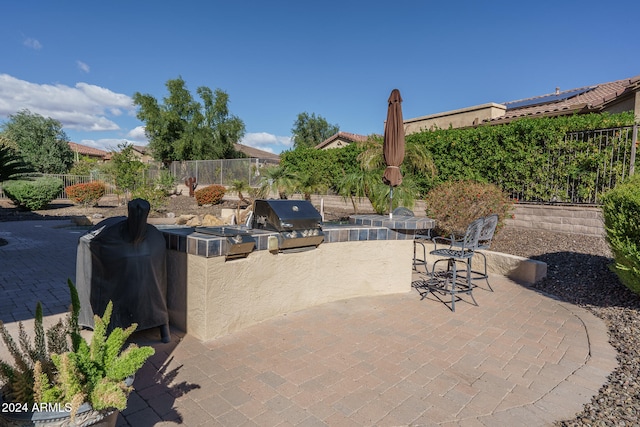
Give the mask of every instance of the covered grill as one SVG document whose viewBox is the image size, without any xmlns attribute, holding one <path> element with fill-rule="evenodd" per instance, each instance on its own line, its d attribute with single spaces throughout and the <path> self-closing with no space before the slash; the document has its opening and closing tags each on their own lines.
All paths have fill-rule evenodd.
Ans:
<svg viewBox="0 0 640 427">
<path fill-rule="evenodd" d="M 254 201 L 252 228 L 278 232 L 278 249 L 282 251 L 292 251 L 316 248 L 325 239 L 321 227 L 322 217 L 309 201 L 303 200 L 259 200 Z"/>
<path fill-rule="evenodd" d="M 227 260 L 247 257 L 253 250 L 256 244 L 255 239 L 244 229 L 238 226 L 222 226 L 208 227 L 196 227 L 194 231 L 201 233 L 226 238 L 226 240 L 223 244 L 221 249 L 223 254 Z"/>
</svg>

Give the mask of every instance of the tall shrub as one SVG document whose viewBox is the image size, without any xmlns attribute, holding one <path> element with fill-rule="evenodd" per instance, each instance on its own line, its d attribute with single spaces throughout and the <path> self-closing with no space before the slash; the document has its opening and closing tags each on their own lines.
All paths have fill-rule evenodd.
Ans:
<svg viewBox="0 0 640 427">
<path fill-rule="evenodd" d="M 447 235 L 452 234 L 462 234 L 473 220 L 495 213 L 499 216 L 499 228 L 511 211 L 513 206 L 507 195 L 496 185 L 468 180 L 446 182 L 439 185 L 430 191 L 425 198 L 427 216 L 436 221 L 436 227 L 440 233 Z"/>
<path fill-rule="evenodd" d="M 631 179 L 617 186 L 603 196 L 603 213 L 607 238 L 614 257 L 614 263 L 611 268 L 618 276 L 622 283 L 634 292 L 640 294 L 640 221 L 637 220 L 640 216 L 640 176 L 634 175 Z"/>
</svg>

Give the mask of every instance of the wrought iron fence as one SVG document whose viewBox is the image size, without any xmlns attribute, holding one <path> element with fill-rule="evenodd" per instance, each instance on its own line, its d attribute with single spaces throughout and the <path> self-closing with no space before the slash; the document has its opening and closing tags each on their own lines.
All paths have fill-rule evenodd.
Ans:
<svg viewBox="0 0 640 427">
<path fill-rule="evenodd" d="M 35 174 L 33 178 L 42 177 L 48 177 L 60 179 L 63 183 L 63 188 L 56 198 L 61 199 L 67 199 L 68 197 L 65 190 L 68 186 L 96 181 L 101 181 L 105 183 L 106 189 L 105 195 L 114 195 L 116 188 L 112 178 L 99 174 L 86 175 L 58 174 Z M 2 190 L 1 184 L 0 186 L 0 198 L 4 198 L 6 197 Z"/>
<path fill-rule="evenodd" d="M 574 132 L 568 133 L 560 144 L 549 144 L 537 159 L 530 159 L 533 168 L 537 169 L 540 180 L 530 179 L 522 183 L 522 190 L 512 192 L 512 198 L 527 202 L 559 202 L 575 204 L 599 204 L 602 194 L 627 177 L 634 174 L 637 140 L 637 125 L 633 126 Z"/>
</svg>

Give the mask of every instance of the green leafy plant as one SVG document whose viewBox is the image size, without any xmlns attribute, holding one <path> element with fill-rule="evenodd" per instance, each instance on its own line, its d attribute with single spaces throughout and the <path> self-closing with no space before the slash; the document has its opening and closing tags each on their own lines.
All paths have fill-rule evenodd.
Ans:
<svg viewBox="0 0 640 427">
<path fill-rule="evenodd" d="M 90 343 L 80 335 L 78 320 L 80 308 L 78 293 L 72 281 L 67 282 L 71 293 L 72 309 L 65 322 L 60 321 L 46 332 L 49 342 L 45 343 L 45 334 L 42 323 L 42 309 L 39 303 L 36 308 L 34 345 L 20 323 L 19 346 L 0 321 L 0 334 L 14 360 L 14 365 L 0 360 L 0 379 L 2 383 L 2 394 L 13 401 L 23 403 L 59 403 L 71 405 L 71 419 L 75 417 L 76 412 L 82 403 L 87 402 L 97 411 L 126 408 L 128 395 L 133 389 L 124 379 L 133 376 L 154 352 L 152 347 L 131 344 L 123 350 L 126 341 L 138 326 L 134 323 L 126 329 L 116 328 L 108 332 L 113 303 L 108 304 L 103 316 L 95 316 L 95 326 Z"/>
<path fill-rule="evenodd" d="M 512 202 L 496 185 L 467 180 L 462 181 L 455 181 L 442 183 L 430 191 L 425 198 L 427 216 L 435 220 L 438 231 L 442 234 L 448 235 L 452 233 L 461 234 L 473 220 L 495 213 L 499 215 L 499 222 L 498 229 L 502 224 L 503 220 L 509 215 L 513 206 Z"/>
<path fill-rule="evenodd" d="M 202 205 L 216 204 L 221 202 L 224 196 L 225 192 L 225 187 L 220 185 L 214 184 L 200 189 L 195 191 L 194 195 L 196 199 L 197 204 L 201 206 Z"/>
<path fill-rule="evenodd" d="M 178 182 L 176 178 L 170 171 L 166 169 L 162 169 L 154 181 L 155 187 L 163 191 L 166 195 L 170 195 L 176 193 L 176 183 Z"/>
<path fill-rule="evenodd" d="M 147 185 L 136 188 L 132 194 L 133 199 L 138 198 L 146 200 L 149 202 L 151 209 L 157 212 L 161 212 L 165 210 L 168 202 L 166 192 L 164 189 L 156 187 L 150 185 Z"/>
<path fill-rule="evenodd" d="M 238 199 L 236 206 L 236 218 L 239 219 L 240 217 L 240 208 L 242 202 L 246 205 L 252 203 L 248 199 L 247 200 L 242 192 L 249 192 L 250 188 L 251 188 L 246 181 L 240 180 L 234 180 L 231 185 L 229 189 L 237 193 Z"/>
<path fill-rule="evenodd" d="M 106 186 L 103 182 L 95 181 L 85 183 L 81 183 L 65 187 L 65 191 L 67 195 L 72 201 L 85 207 L 91 206 L 95 206 L 101 197 L 102 198 L 105 194 L 106 190 Z"/>
<path fill-rule="evenodd" d="M 61 179 L 45 177 L 31 180 L 24 180 L 8 181 L 3 184 L 3 191 L 10 200 L 19 207 L 29 210 L 38 210 L 47 206 L 52 200 L 56 198 L 63 188 L 63 183 Z"/>
<path fill-rule="evenodd" d="M 603 214 L 607 239 L 611 248 L 615 261 L 611 268 L 617 275 L 622 283 L 635 293 L 640 294 L 640 224 L 637 220 L 640 216 L 640 176 L 635 175 L 630 179 L 603 195 Z"/>
</svg>

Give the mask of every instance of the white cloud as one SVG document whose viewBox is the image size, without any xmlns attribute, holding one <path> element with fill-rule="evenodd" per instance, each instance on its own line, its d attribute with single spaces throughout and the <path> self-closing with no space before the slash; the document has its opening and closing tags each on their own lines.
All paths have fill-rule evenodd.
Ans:
<svg viewBox="0 0 640 427">
<path fill-rule="evenodd" d="M 79 60 L 75 62 L 76 63 L 79 69 L 84 72 L 87 73 L 91 72 L 90 71 L 90 69 L 89 65 Z"/>
<path fill-rule="evenodd" d="M 135 141 L 142 142 L 145 144 L 148 142 L 145 132 L 145 127 L 143 126 L 138 126 L 131 130 L 127 133 L 127 137 Z"/>
<path fill-rule="evenodd" d="M 120 116 L 125 112 L 129 113 L 135 110 L 131 97 L 117 93 L 102 87 L 81 82 L 72 87 L 60 84 L 53 85 L 33 83 L 18 79 L 7 74 L 0 74 L 0 117 L 7 117 L 20 111 L 26 109 L 34 113 L 60 121 L 65 128 L 82 131 L 106 131 L 119 130 L 120 126 L 110 118 Z"/>
<path fill-rule="evenodd" d="M 258 133 L 247 133 L 240 142 L 242 144 L 272 153 L 279 153 L 291 147 L 292 143 L 292 137 L 278 136 L 264 132 L 260 132 Z"/>
<path fill-rule="evenodd" d="M 42 48 L 42 44 L 36 39 L 30 38 L 26 38 L 23 43 L 25 46 L 35 50 L 39 50 Z"/>
</svg>

